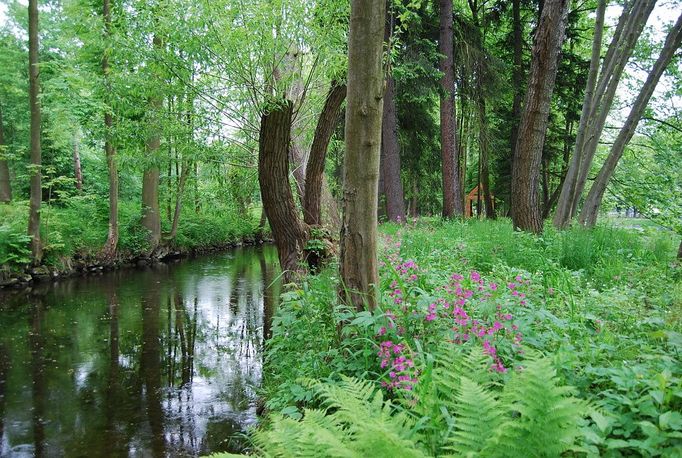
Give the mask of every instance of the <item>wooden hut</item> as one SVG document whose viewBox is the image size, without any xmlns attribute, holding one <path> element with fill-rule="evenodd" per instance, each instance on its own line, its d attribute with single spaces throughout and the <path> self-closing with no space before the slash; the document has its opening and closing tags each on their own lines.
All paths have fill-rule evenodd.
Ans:
<svg viewBox="0 0 682 458">
<path fill-rule="evenodd" d="M 472 217 L 474 213 L 474 203 L 478 204 L 479 194 L 479 189 L 482 190 L 482 186 L 480 184 L 475 187 L 466 195 L 465 200 L 465 217 Z M 481 192 L 480 199 L 482 208 L 480 213 L 485 214 L 484 194 Z M 491 199 L 494 208 L 495 206 L 495 197 L 491 193 Z"/>
</svg>

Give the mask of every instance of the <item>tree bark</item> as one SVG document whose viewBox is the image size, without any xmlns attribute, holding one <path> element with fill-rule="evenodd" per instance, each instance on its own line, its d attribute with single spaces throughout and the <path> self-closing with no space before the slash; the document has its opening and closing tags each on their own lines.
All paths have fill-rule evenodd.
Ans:
<svg viewBox="0 0 682 458">
<path fill-rule="evenodd" d="M 30 115 L 30 157 L 31 161 L 30 178 L 30 196 L 28 230 L 28 234 L 31 238 L 32 264 L 37 265 L 41 264 L 43 251 L 40 233 L 40 210 L 42 199 L 41 174 L 41 110 L 39 98 L 40 86 L 39 78 L 38 57 L 39 44 L 38 37 L 38 11 L 37 0 L 29 0 L 28 10 L 29 22 L 29 93 Z"/>
<path fill-rule="evenodd" d="M 349 37 L 347 106 L 345 124 L 345 145 L 343 197 L 343 219 L 340 241 L 340 274 L 343 290 L 340 297 L 358 310 L 366 307 L 371 310 L 375 308 L 378 300 L 376 288 L 378 284 L 377 259 L 377 213 L 378 183 L 384 87 L 382 64 L 384 25 L 386 6 L 385 0 L 352 0 Z"/>
<path fill-rule="evenodd" d="M 594 93 L 598 77 L 606 4 L 606 0 L 599 0 L 596 18 L 591 58 L 579 125 L 576 137 L 573 156 L 562 185 L 557 205 L 557 209 L 553 219 L 553 224 L 558 230 L 566 227 L 570 221 L 578 174 L 581 164 L 582 147 L 587 129 L 589 114 L 592 110 Z"/>
<path fill-rule="evenodd" d="M 322 224 L 321 209 L 325 165 L 327 149 L 335 128 L 341 109 L 342 104 L 346 96 L 346 85 L 333 82 L 317 122 L 316 128 L 305 173 L 304 216 L 305 224 L 318 226 Z"/>
<path fill-rule="evenodd" d="M 109 50 L 105 48 L 102 56 L 101 65 L 104 80 L 105 100 L 107 104 L 104 115 L 104 149 L 107 163 L 109 191 L 108 192 L 109 203 L 108 222 L 108 235 L 103 250 L 103 255 L 106 259 L 110 260 L 114 258 L 116 254 L 119 236 L 118 219 L 118 173 L 116 161 L 116 150 L 112 141 L 113 119 L 111 103 L 110 67 L 109 62 Z M 111 15 L 110 0 L 103 0 L 103 4 L 104 40 L 107 45 L 111 45 Z"/>
<path fill-rule="evenodd" d="M 453 9 L 452 0 L 439 0 L 440 25 L 439 51 L 441 55 L 439 70 L 444 74 L 440 81 L 441 87 L 440 110 L 441 149 L 442 171 L 443 201 L 443 209 L 442 216 L 446 218 L 459 217 L 463 215 L 463 199 L 459 177 L 459 148 L 456 141 L 457 128 L 456 123 L 454 84 L 455 77 L 454 70 L 453 23 Z"/>
<path fill-rule="evenodd" d="M 580 225 L 594 226 L 597 220 L 599 208 L 608 184 L 627 145 L 631 139 L 661 76 L 674 56 L 682 41 L 682 14 L 677 20 L 675 24 L 668 34 L 663 48 L 639 93 L 625 122 L 612 146 L 608 156 L 589 192 L 579 218 Z"/>
<path fill-rule="evenodd" d="M 150 232 L 149 236 L 150 250 L 153 251 L 158 247 L 161 237 L 161 232 L 159 198 L 159 181 L 160 173 L 157 155 L 160 148 L 160 132 L 158 126 L 158 115 L 161 111 L 163 102 L 161 97 L 155 95 L 149 98 L 149 108 L 151 112 L 149 129 L 150 133 L 146 143 L 146 149 L 150 164 L 144 172 L 143 176 L 142 197 L 142 224 Z M 159 50 L 164 46 L 160 36 L 156 35 L 153 38 L 153 45 L 155 49 Z"/>
<path fill-rule="evenodd" d="M 178 182 L 176 195 L 176 199 L 173 216 L 171 231 L 169 235 L 169 240 L 173 241 L 176 238 L 182 206 L 182 201 L 184 194 L 185 187 L 191 165 L 190 165 L 189 161 L 184 161 Z"/>
<path fill-rule="evenodd" d="M 572 195 L 570 219 L 576 214 L 579 201 L 585 187 L 587 179 L 608 114 L 613 103 L 617 88 L 625 67 L 635 47 L 637 41 L 655 5 L 655 0 L 635 0 L 633 4 L 626 6 L 625 19 L 619 23 L 606 55 L 603 66 L 595 91 L 590 113 L 588 117 L 588 129 L 581 147 L 580 167 L 574 191 Z"/>
<path fill-rule="evenodd" d="M 78 134 L 79 133 L 75 132 L 73 138 L 73 156 L 74 166 L 75 186 L 78 191 L 82 191 L 83 183 L 83 179 L 82 172 L 80 155 L 79 150 L 79 139 Z"/>
<path fill-rule="evenodd" d="M 543 224 L 538 203 L 538 192 L 540 165 L 546 132 L 552 94 L 558 67 L 558 59 L 564 35 L 568 0 L 546 0 L 544 5 L 534 40 L 528 88 L 525 99 L 524 108 L 518 134 L 516 163 L 512 175 L 512 199 L 513 203 L 512 218 L 514 227 L 526 231 L 542 233 Z"/>
<path fill-rule="evenodd" d="M 2 114 L 2 108 L 0 105 L 0 203 L 10 203 L 12 199 L 12 194 L 10 176 L 8 162 L 4 157 L 5 152 L 4 129 Z"/>
<path fill-rule="evenodd" d="M 512 74 L 514 89 L 514 93 L 512 107 L 511 149 L 511 168 L 513 172 L 516 154 L 516 146 L 518 138 L 518 128 L 521 117 L 521 106 L 523 98 L 523 65 L 522 54 L 523 50 L 522 27 L 520 12 L 520 6 L 521 0 L 513 0 L 512 4 L 513 28 L 513 70 Z"/>
<path fill-rule="evenodd" d="M 384 99 L 384 104 L 382 124 L 382 148 L 383 152 L 380 165 L 384 179 L 384 193 L 386 197 L 386 206 L 388 221 L 405 222 L 405 210 L 403 186 L 401 181 L 400 150 L 398 142 L 398 132 L 395 95 L 395 81 L 391 74 L 386 77 L 386 89 Z"/>
<path fill-rule="evenodd" d="M 296 207 L 289 180 L 289 147 L 291 139 L 291 128 L 293 105 L 289 100 L 281 100 L 279 104 L 270 108 L 269 112 L 264 113 L 261 117 L 259 140 L 259 164 L 258 168 L 259 182 L 264 211 L 267 215 L 278 252 L 279 260 L 283 273 L 285 282 L 291 282 L 294 277 L 294 273 L 298 271 L 307 237 L 307 230 L 300 220 Z"/>
</svg>

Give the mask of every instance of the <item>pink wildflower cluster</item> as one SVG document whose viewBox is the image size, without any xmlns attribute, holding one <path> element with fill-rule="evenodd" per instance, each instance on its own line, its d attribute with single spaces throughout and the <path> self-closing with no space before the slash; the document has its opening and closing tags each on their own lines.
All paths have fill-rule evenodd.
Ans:
<svg viewBox="0 0 682 458">
<path fill-rule="evenodd" d="M 417 370 L 415 369 L 413 360 L 405 355 L 407 349 L 405 345 L 388 340 L 381 343 L 379 347 L 378 355 L 381 360 L 380 368 L 389 370 L 388 375 L 389 381 L 382 381 L 382 386 L 391 389 L 401 388 L 410 391 L 417 382 Z"/>
</svg>

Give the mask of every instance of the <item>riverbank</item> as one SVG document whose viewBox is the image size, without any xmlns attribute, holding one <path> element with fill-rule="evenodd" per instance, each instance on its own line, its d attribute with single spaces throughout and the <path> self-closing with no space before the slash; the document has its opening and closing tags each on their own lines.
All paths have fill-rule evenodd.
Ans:
<svg viewBox="0 0 682 458">
<path fill-rule="evenodd" d="M 146 242 L 145 231 L 139 223 L 139 205 L 132 202 L 122 202 L 120 206 L 120 236 L 117 256 L 114 260 L 103 259 L 100 253 L 107 236 L 108 225 L 106 209 L 89 200 L 71 200 L 66 207 L 47 207 L 42 211 L 44 252 L 43 265 L 30 267 L 29 239 L 26 233 L 27 202 L 17 202 L 0 206 L 0 288 L 19 288 L 27 286 L 34 282 L 49 281 L 65 277 L 81 275 L 96 275 L 105 271 L 136 266 L 143 266 L 198 254 L 228 249 L 235 246 L 258 244 L 268 240 L 268 235 L 261 233 L 255 211 L 244 214 L 233 209 L 222 207 L 196 211 L 189 210 L 178 226 L 178 232 L 174 241 L 164 240 L 160 248 L 150 251 Z M 170 221 L 164 220 L 161 225 L 164 233 L 170 232 Z"/>
<path fill-rule="evenodd" d="M 525 451 L 558 444 L 556 456 L 569 449 L 595 456 L 618 450 L 627 454 L 656 456 L 680 450 L 682 426 L 680 387 L 682 380 L 682 269 L 675 257 L 679 236 L 669 232 L 599 227 L 593 230 L 577 228 L 559 233 L 548 227 L 542 237 L 513 231 L 509 221 L 442 222 L 438 220 L 423 220 L 407 225 L 382 225 L 380 308 L 373 313 L 334 306 L 337 302 L 336 265 L 306 280 L 299 287 L 285 293 L 273 323 L 273 335 L 268 343 L 263 391 L 270 417 L 254 436 L 260 452 L 276 454 L 279 445 L 294 454 L 308 450 L 364 450 L 365 455 L 381 456 L 381 449 L 398 443 L 413 456 L 435 456 L 453 450 L 486 447 Z M 334 442 L 291 442 L 291 437 L 334 437 Z M 566 417 L 553 429 L 559 411 Z M 504 403 L 515 398 L 516 407 Z M 305 410 L 333 406 L 331 410 Z"/>
</svg>

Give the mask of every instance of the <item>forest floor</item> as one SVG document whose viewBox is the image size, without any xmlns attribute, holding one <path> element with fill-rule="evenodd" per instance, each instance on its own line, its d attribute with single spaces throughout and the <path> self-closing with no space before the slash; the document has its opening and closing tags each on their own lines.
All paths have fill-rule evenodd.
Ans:
<svg viewBox="0 0 682 458">
<path fill-rule="evenodd" d="M 28 201 L 13 202 L 9 205 L 0 205 L 0 285 L 24 284 L 33 277 L 49 277 L 91 271 L 99 271 L 105 268 L 150 261 L 146 230 L 141 226 L 139 202 L 119 201 L 119 233 L 118 256 L 113 264 L 103 262 L 99 256 L 108 234 L 108 217 L 106 205 L 90 198 L 72 198 L 64 205 L 43 206 L 41 213 L 42 240 L 44 245 L 43 265 L 38 268 L 29 268 L 30 260 L 29 238 L 26 234 L 28 207 Z M 236 244 L 256 241 L 258 218 L 252 214 L 244 215 L 232 208 L 215 206 L 197 211 L 192 208 L 186 207 L 179 222 L 177 237 L 172 242 L 164 241 L 165 253 L 175 256 L 226 248 Z M 169 234 L 171 223 L 169 218 L 162 215 L 162 233 Z"/>
<path fill-rule="evenodd" d="M 589 230 L 577 228 L 558 233 L 549 226 L 542 237 L 512 231 L 509 220 L 453 222 L 421 220 L 402 226 L 387 223 L 381 227 L 381 307 L 373 313 L 337 308 L 337 266 L 332 265 L 319 275 L 307 277 L 300 286 L 285 293 L 273 326 L 273 338 L 269 341 L 263 395 L 272 415 L 258 441 L 264 445 L 283 429 L 280 418 L 306 422 L 303 408 L 336 405 L 327 415 L 342 413 L 345 400 L 330 400 L 329 390 L 311 382 L 318 379 L 331 386 L 345 385 L 344 375 L 375 387 L 412 419 L 418 432 L 404 438 L 418 450 L 437 455 L 454 442 L 443 431 L 457 430 L 457 423 L 443 418 L 447 393 L 428 391 L 438 375 L 456 371 L 451 367 L 436 368 L 445 355 L 468 348 L 482 354 L 498 388 L 519 377 L 539 354 L 549 361 L 557 376 L 547 375 L 546 379 L 574 387 L 574 394 L 592 407 L 576 432 L 571 450 L 590 455 L 618 456 L 622 453 L 649 456 L 676 456 L 682 443 L 682 267 L 675 257 L 679 236 L 644 225 L 635 230 L 608 225 Z M 343 417 L 344 430 L 352 429 L 352 418 Z M 457 403 L 467 396 L 455 390 Z M 506 420 L 524 419 L 517 412 Z M 539 418 L 531 418 L 538 424 L 551 424 Z M 438 406 L 431 413 L 424 405 Z M 318 420 L 317 428 L 330 427 Z"/>
</svg>

